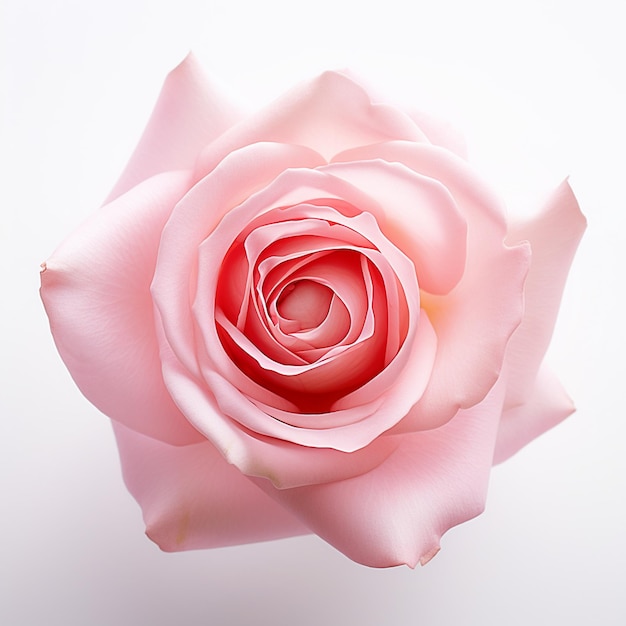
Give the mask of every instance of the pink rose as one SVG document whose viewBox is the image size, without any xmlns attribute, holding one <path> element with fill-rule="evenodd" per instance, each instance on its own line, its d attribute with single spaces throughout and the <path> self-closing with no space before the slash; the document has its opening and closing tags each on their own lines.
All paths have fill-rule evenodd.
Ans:
<svg viewBox="0 0 626 626">
<path fill-rule="evenodd" d="M 586 224 L 569 185 L 564 181 L 535 219 L 507 224 L 501 203 L 465 161 L 457 136 L 431 118 L 373 102 L 363 88 L 341 73 L 328 73 L 294 89 L 262 111 L 244 118 L 210 88 L 191 56 L 170 74 L 140 144 L 106 204 L 61 245 L 43 267 L 42 295 L 58 350 L 81 390 L 114 424 L 127 486 L 142 507 L 148 535 L 165 551 L 206 548 L 315 532 L 355 561 L 374 566 L 425 563 L 437 552 L 443 532 L 483 511 L 490 468 L 574 410 L 557 380 L 542 365 L 570 262 Z"/>
</svg>

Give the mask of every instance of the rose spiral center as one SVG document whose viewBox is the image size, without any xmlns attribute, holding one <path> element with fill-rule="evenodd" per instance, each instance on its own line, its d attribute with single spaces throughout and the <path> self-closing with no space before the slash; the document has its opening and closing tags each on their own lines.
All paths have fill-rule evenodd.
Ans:
<svg viewBox="0 0 626 626">
<path fill-rule="evenodd" d="M 306 330 L 317 328 L 328 315 L 333 293 L 328 287 L 315 281 L 305 279 L 296 281 L 284 288 L 277 301 L 276 308 L 280 318 L 290 321 L 297 330 Z"/>
<path fill-rule="evenodd" d="M 349 214 L 319 201 L 271 210 L 262 214 L 236 235 L 221 265 L 216 286 L 215 317 L 218 339 L 231 361 L 254 383 L 294 404 L 304 413 L 322 413 L 330 411 L 335 402 L 376 378 L 395 359 L 408 333 L 408 307 L 397 273 L 387 257 L 389 246 L 372 216 L 349 207 Z"/>
</svg>

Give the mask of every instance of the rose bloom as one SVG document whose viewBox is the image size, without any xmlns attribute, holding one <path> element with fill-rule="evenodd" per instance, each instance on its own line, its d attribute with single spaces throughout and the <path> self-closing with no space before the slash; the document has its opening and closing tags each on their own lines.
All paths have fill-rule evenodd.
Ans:
<svg viewBox="0 0 626 626">
<path fill-rule="evenodd" d="M 373 101 L 363 88 L 343 73 L 330 72 L 297 87 L 254 115 L 242 116 L 207 83 L 193 57 L 188 57 L 167 79 L 143 137 L 107 203 L 60 246 L 43 267 L 41 292 L 58 350 L 84 396 L 113 420 L 126 484 L 142 508 L 148 536 L 166 551 L 208 548 L 315 532 L 355 561 L 372 566 L 425 563 L 437 553 L 443 532 L 483 511 L 490 468 L 574 411 L 568 396 L 542 362 L 551 335 L 568 269 L 586 223 L 567 182 L 562 183 L 532 220 L 507 222 L 502 204 L 466 161 L 461 141 L 444 123 Z"/>
</svg>

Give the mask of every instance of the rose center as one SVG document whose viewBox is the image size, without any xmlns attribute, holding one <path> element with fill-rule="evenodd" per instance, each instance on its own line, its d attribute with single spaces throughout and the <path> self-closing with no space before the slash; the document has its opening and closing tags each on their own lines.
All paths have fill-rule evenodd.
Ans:
<svg viewBox="0 0 626 626">
<path fill-rule="evenodd" d="M 278 314 L 283 318 L 297 323 L 300 330 L 306 330 L 318 327 L 328 314 L 333 294 L 332 290 L 316 281 L 308 280 L 298 280 L 286 286 L 278 298 L 277 305 Z"/>
</svg>

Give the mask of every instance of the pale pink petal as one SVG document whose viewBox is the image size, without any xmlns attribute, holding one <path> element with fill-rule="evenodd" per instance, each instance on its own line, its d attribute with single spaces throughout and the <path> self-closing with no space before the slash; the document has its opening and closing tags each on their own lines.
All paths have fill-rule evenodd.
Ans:
<svg viewBox="0 0 626 626">
<path fill-rule="evenodd" d="M 162 352 L 165 379 L 175 401 L 190 421 L 207 431 L 207 436 L 229 462 L 235 465 L 245 474 L 269 479 L 279 489 L 345 479 L 368 471 L 382 462 L 397 447 L 399 440 L 389 437 L 380 437 L 365 449 L 350 453 L 324 448 L 312 448 L 256 434 L 243 428 L 225 415 L 231 409 L 226 403 L 224 409 L 218 406 L 208 387 L 192 377 L 181 365 L 166 344 Z M 225 403 L 230 401 L 235 404 L 246 400 L 227 381 L 214 374 L 209 382 L 216 393 L 223 393 Z M 252 403 L 247 403 L 247 411 L 255 407 Z"/>
<path fill-rule="evenodd" d="M 438 348 L 430 382 L 423 395 L 401 423 L 394 429 L 394 433 L 437 427 L 452 417 L 459 408 L 467 408 L 481 401 L 500 375 L 508 341 L 522 319 L 523 307 L 523 290 L 529 256 L 529 248 L 522 246 L 508 249 L 494 242 L 474 252 L 476 259 L 468 267 L 462 283 L 442 302 L 423 293 L 422 303 L 430 318 L 437 334 Z"/>
<path fill-rule="evenodd" d="M 492 461 L 494 442 L 503 399 L 503 388 L 497 385 L 479 405 L 462 411 L 452 420 L 436 430 L 415 433 L 400 437 L 402 443 L 386 461 L 368 473 L 343 481 L 278 491 L 265 480 L 255 481 L 269 495 L 292 512 L 317 534 L 355 561 L 372 567 L 386 567 L 403 564 L 413 567 L 419 562 L 424 564 L 437 553 L 441 536 L 451 527 L 474 517 L 483 511 Z"/>
<path fill-rule="evenodd" d="M 533 382 L 551 338 L 565 283 L 575 252 L 586 226 L 586 222 L 568 182 L 564 181 L 550 197 L 541 213 L 528 221 L 512 223 L 507 238 L 511 244 L 528 240 L 532 249 L 531 265 L 524 289 L 525 297 L 524 317 L 521 325 L 515 332 L 507 348 L 507 367 L 509 372 L 506 402 L 507 406 L 524 403 L 533 386 Z"/>
<path fill-rule="evenodd" d="M 127 487 L 142 509 L 147 535 L 164 550 L 168 552 L 216 547 L 268 540 L 310 533 L 305 525 L 266 495 L 236 468 L 228 463 L 209 441 L 182 447 L 175 447 L 137 433 L 118 424 L 113 424 L 120 454 L 123 476 Z"/>
<path fill-rule="evenodd" d="M 422 292 L 421 305 L 427 312 L 437 334 L 438 352 L 430 383 L 418 403 L 393 432 L 404 432 L 416 429 L 437 427 L 453 416 L 459 408 L 467 408 L 481 401 L 499 376 L 509 339 L 522 320 L 524 301 L 524 284 L 530 259 L 530 252 L 526 244 L 510 248 L 505 245 L 506 225 L 504 210 L 500 202 L 465 161 L 449 151 L 435 146 L 398 141 L 358 148 L 337 156 L 338 162 L 379 157 L 391 163 L 401 163 L 421 175 L 437 180 L 447 189 L 467 223 L 467 254 L 463 278 L 449 294 L 442 296 Z"/>
<path fill-rule="evenodd" d="M 464 137 L 460 131 L 447 121 L 429 113 L 422 111 L 410 111 L 409 114 L 423 132 L 431 143 L 451 151 L 462 158 L 467 159 L 467 145 Z"/>
<path fill-rule="evenodd" d="M 49 259 L 41 276 L 41 293 L 58 350 L 77 384 L 86 397 L 105 414 L 135 430 L 173 444 L 187 444 L 201 439 L 201 435 L 189 424 L 174 404 L 163 383 L 150 289 L 162 228 L 176 202 L 188 188 L 190 175 L 184 171 L 159 175 L 142 183 L 92 215 Z"/>
<path fill-rule="evenodd" d="M 308 146 L 321 154 L 328 160 L 336 153 L 360 145 L 395 139 L 403 139 L 411 141 L 424 141 L 424 136 L 409 116 L 394 107 L 384 104 L 374 104 L 364 89 L 345 75 L 335 72 L 326 72 L 315 79 L 293 89 L 260 111 L 234 127 L 207 148 L 201 157 L 198 167 L 198 176 L 206 175 L 229 153 L 243 146 L 262 141 L 288 143 Z"/>
<path fill-rule="evenodd" d="M 193 168 L 199 153 L 203 148 L 235 123 L 241 117 L 237 109 L 212 87 L 193 54 L 189 54 L 167 77 L 146 128 L 121 177 L 109 195 L 107 203 L 146 178 L 163 171 Z"/>
<path fill-rule="evenodd" d="M 533 388 L 527 391 L 525 401 L 521 404 L 505 410 L 502 416 L 499 428 L 494 459 L 494 463 L 499 463 L 505 460 L 535 438 L 556 425 L 573 413 L 575 409 L 569 397 L 555 375 L 543 365 L 536 375 Z M 511 376 L 507 375 L 507 381 L 511 381 Z"/>
<path fill-rule="evenodd" d="M 478 216 L 483 220 L 488 219 L 494 232 L 501 232 L 503 238 L 506 234 L 506 221 L 502 203 L 477 173 L 466 161 L 450 151 L 434 145 L 403 141 L 390 141 L 377 144 L 363 145 L 336 155 L 333 159 L 334 163 L 343 163 L 355 161 L 380 159 L 393 163 L 401 163 L 416 173 L 439 182 L 452 196 L 463 218 L 467 220 Z"/>
<path fill-rule="evenodd" d="M 368 210 L 375 215 L 382 231 L 389 240 L 414 262 L 420 288 L 435 294 L 444 294 L 450 291 L 462 277 L 465 264 L 467 229 L 466 221 L 448 190 L 434 178 L 426 177 L 400 164 L 379 160 L 360 160 L 352 162 L 336 162 L 320 169 L 344 180 L 368 195 L 370 199 L 370 206 L 358 206 L 363 210 Z M 379 209 L 372 207 L 372 201 L 378 205 Z"/>
</svg>

